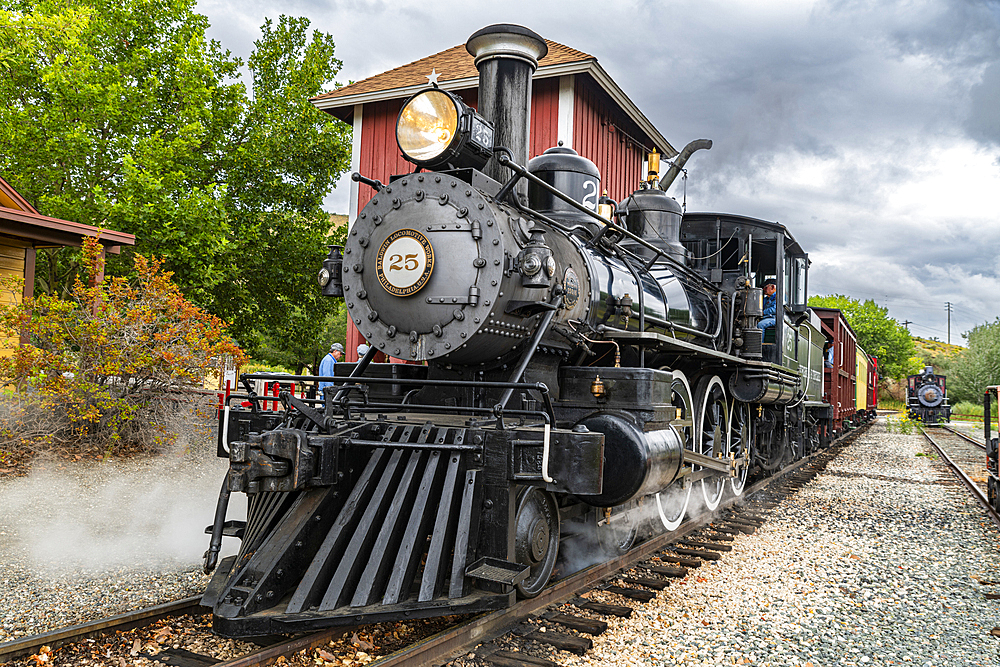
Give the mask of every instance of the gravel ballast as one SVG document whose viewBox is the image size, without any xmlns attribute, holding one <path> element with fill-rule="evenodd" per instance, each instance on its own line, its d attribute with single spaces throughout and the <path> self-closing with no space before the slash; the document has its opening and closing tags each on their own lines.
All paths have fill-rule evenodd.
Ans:
<svg viewBox="0 0 1000 667">
<path fill-rule="evenodd" d="M 922 436 L 887 433 L 883 426 L 875 425 L 840 453 L 820 476 L 783 502 L 755 534 L 736 538 L 733 551 L 716 564 L 705 564 L 660 593 L 652 603 L 637 606 L 631 619 L 607 619 L 613 628 L 594 640 L 594 649 L 582 657 L 561 653 L 557 660 L 564 665 L 661 664 L 706 665 L 727 664 L 782 665 L 997 665 L 1000 643 L 989 631 L 1000 623 L 1000 601 L 984 599 L 984 592 L 1000 592 L 1000 587 L 978 583 L 1000 578 L 995 574 L 1000 548 L 997 531 L 961 487 L 937 484 L 936 462 L 926 456 Z"/>
</svg>

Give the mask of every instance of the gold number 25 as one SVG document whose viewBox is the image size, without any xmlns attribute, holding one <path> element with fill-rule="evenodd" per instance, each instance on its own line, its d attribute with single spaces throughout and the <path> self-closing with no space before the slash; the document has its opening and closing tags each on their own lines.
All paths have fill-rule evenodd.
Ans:
<svg viewBox="0 0 1000 667">
<path fill-rule="evenodd" d="M 404 257 L 398 254 L 390 255 L 390 270 L 405 270 L 410 271 L 414 270 L 418 267 L 417 254 L 408 254 Z"/>
</svg>

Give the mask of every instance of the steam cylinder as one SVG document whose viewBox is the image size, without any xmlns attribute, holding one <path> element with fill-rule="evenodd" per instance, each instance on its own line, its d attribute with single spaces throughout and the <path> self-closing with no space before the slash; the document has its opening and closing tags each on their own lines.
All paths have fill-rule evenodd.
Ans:
<svg viewBox="0 0 1000 667">
<path fill-rule="evenodd" d="M 672 426 L 665 429 L 645 432 L 628 417 L 613 413 L 597 413 L 581 421 L 589 430 L 605 434 L 605 451 L 603 491 L 600 495 L 581 497 L 584 502 L 599 507 L 611 507 L 625 503 L 635 498 L 658 492 L 665 488 L 676 479 L 681 467 L 683 445 L 681 437 Z"/>
</svg>

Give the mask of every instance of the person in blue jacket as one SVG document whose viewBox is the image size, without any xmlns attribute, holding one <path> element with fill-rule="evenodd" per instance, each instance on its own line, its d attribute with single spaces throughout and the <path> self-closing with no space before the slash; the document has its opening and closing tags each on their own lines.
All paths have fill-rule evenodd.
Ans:
<svg viewBox="0 0 1000 667">
<path fill-rule="evenodd" d="M 342 359 L 344 351 L 342 343 L 334 343 L 331 347 L 329 353 L 321 360 L 318 375 L 330 377 L 334 376 L 334 367 L 336 363 Z M 327 381 L 320 381 L 318 387 L 320 393 L 322 394 L 325 388 L 333 385 L 333 382 Z"/>
<path fill-rule="evenodd" d="M 762 318 L 758 324 L 758 328 L 762 330 L 775 326 L 776 320 L 776 284 L 773 279 L 765 280 L 764 287 L 764 292 Z"/>
</svg>

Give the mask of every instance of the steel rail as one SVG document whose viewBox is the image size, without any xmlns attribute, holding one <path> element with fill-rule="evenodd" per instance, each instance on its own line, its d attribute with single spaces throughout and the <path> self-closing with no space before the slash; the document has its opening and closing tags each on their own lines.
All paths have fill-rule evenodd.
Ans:
<svg viewBox="0 0 1000 667">
<path fill-rule="evenodd" d="M 199 610 L 208 614 L 209 608 L 201 608 L 199 595 L 134 611 L 47 632 L 0 644 L 0 664 L 16 658 L 32 654 L 44 646 L 57 648 L 65 644 L 114 631 L 122 631 L 146 625 L 163 618 L 178 616 Z"/>
<path fill-rule="evenodd" d="M 924 428 L 921 431 L 926 440 L 937 450 L 941 457 L 968 489 L 973 496 L 986 511 L 990 518 L 999 529 L 1000 527 L 1000 515 L 990 504 L 988 500 L 979 487 L 947 454 L 941 446 L 929 435 Z"/>
<path fill-rule="evenodd" d="M 511 608 L 482 614 L 406 648 L 369 663 L 367 667 L 385 667 L 433 665 L 448 661 L 472 645 L 490 641 L 538 611 L 555 604 L 562 603 L 616 573 L 650 557 L 671 544 L 710 523 L 720 510 L 742 505 L 751 496 L 766 489 L 800 468 L 835 452 L 832 447 L 845 445 L 866 429 L 860 428 L 848 434 L 828 448 L 804 458 L 786 467 L 778 474 L 755 483 L 740 496 L 730 498 L 714 512 L 705 512 L 683 523 L 677 530 L 657 536 L 635 547 L 628 552 L 612 560 L 596 564 L 557 581 L 544 589 L 537 597 L 520 601 Z"/>
</svg>

